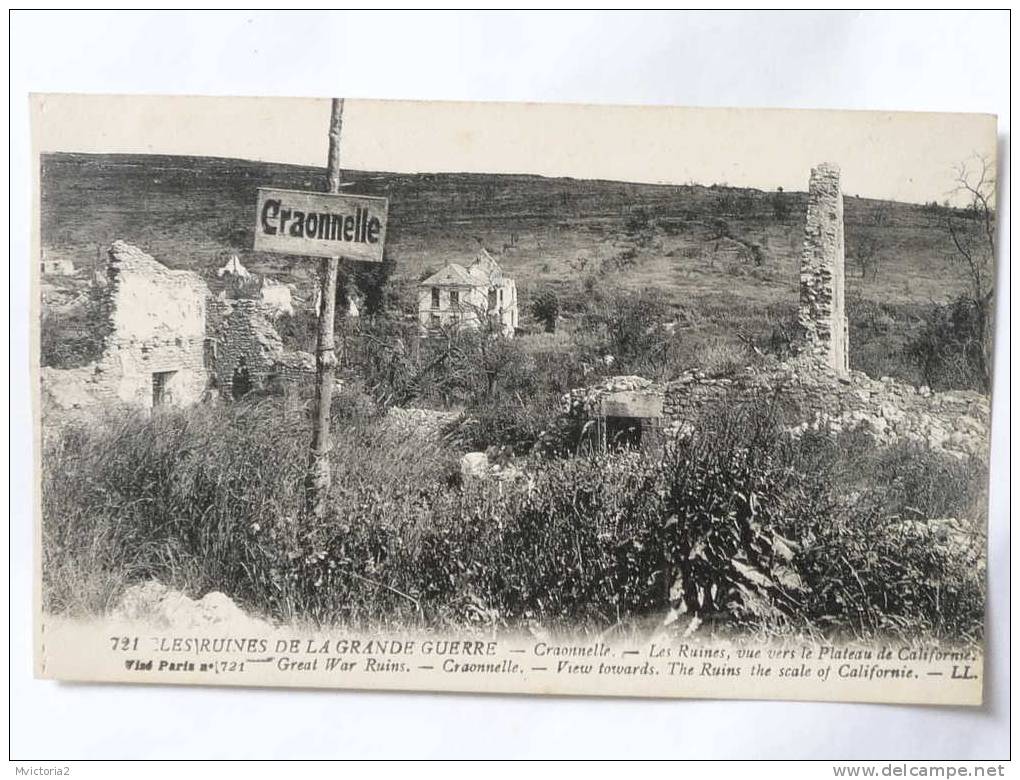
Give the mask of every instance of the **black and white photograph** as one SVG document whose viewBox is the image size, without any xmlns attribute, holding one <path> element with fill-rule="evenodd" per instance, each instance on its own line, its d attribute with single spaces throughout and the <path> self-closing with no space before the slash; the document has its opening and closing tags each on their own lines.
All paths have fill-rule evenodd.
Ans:
<svg viewBox="0 0 1020 780">
<path fill-rule="evenodd" d="M 979 704 L 982 700 L 997 183 L 995 117 L 986 115 L 305 99 L 37 94 L 31 106 L 37 157 L 37 397 L 40 497 L 37 674 L 73 680 L 675 697 L 755 698 Z"/>
</svg>

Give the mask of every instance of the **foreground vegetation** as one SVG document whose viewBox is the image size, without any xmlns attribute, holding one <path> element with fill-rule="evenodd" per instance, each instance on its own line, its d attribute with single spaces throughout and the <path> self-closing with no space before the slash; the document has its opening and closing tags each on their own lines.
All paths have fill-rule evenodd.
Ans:
<svg viewBox="0 0 1020 780">
<path fill-rule="evenodd" d="M 505 627 L 533 621 L 548 627 L 571 625 L 594 631 L 656 618 L 672 606 L 715 625 L 770 632 L 813 631 L 860 636 L 882 633 L 977 639 L 983 630 L 984 464 L 946 460 L 906 446 L 879 451 L 854 436 L 792 439 L 780 432 L 781 421 L 768 405 L 741 406 L 705 419 L 658 458 L 630 451 L 563 459 L 535 454 L 524 462 L 528 478 L 512 483 L 461 483 L 457 449 L 442 438 L 424 442 L 392 428 L 384 416 L 339 418 L 330 514 L 320 522 L 298 516 L 309 428 L 303 414 L 278 397 L 230 405 L 210 405 L 144 417 L 124 409 L 92 423 L 67 426 L 47 439 L 43 460 L 43 568 L 45 608 L 55 612 L 90 615 L 110 609 L 127 584 L 154 578 L 193 595 L 222 589 L 249 610 L 278 619 L 370 626 Z M 965 523 L 948 540 L 943 527 L 929 519 L 959 517 Z"/>
</svg>

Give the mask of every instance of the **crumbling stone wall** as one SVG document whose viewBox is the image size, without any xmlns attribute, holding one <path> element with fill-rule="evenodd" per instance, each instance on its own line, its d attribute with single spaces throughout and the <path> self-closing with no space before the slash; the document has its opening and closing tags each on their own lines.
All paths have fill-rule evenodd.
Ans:
<svg viewBox="0 0 1020 780">
<path fill-rule="evenodd" d="M 112 332 L 108 338 L 102 364 L 110 366 L 109 376 L 116 381 L 118 398 L 151 408 L 154 401 L 154 374 L 167 374 L 162 401 L 168 405 L 186 405 L 199 400 L 207 385 L 208 375 L 205 356 L 207 286 L 196 273 L 170 270 L 136 247 L 117 240 L 111 247 L 107 293 L 111 298 L 110 313 Z"/>
<path fill-rule="evenodd" d="M 196 273 L 168 269 L 138 248 L 118 240 L 109 249 L 106 284 L 96 288 L 105 318 L 104 329 L 108 331 L 99 360 L 75 371 L 67 389 L 59 386 L 72 375 L 59 369 L 43 373 L 44 388 L 63 401 L 62 405 L 83 407 L 116 400 L 151 409 L 156 404 L 182 406 L 199 400 L 207 386 L 208 372 L 205 359 L 207 286 Z M 76 391 L 69 395 L 68 387 Z"/>
<path fill-rule="evenodd" d="M 236 255 L 232 255 L 225 265 L 216 271 L 216 276 L 223 282 L 224 288 L 219 297 L 219 301 L 236 300 L 256 300 L 260 302 L 275 314 L 294 315 L 294 289 L 292 285 L 279 282 L 266 276 L 251 273 L 242 263 Z"/>
<path fill-rule="evenodd" d="M 801 265 L 799 322 L 803 332 L 803 351 L 844 377 L 849 371 L 848 324 L 845 303 L 845 249 L 842 193 L 840 187 L 840 172 L 837 166 L 824 162 L 812 170 L 809 184 L 805 234 Z"/>
<path fill-rule="evenodd" d="M 665 416 L 663 387 L 641 377 L 632 375 L 607 378 L 597 385 L 573 390 L 563 397 L 563 409 L 566 414 L 583 417 L 596 423 L 595 433 L 599 447 L 605 449 L 616 441 L 622 440 L 631 443 L 638 441 L 643 448 L 653 448 L 662 442 L 664 423 L 669 419 Z"/>
<path fill-rule="evenodd" d="M 932 393 L 928 387 L 917 387 L 885 377 L 876 381 L 860 371 L 843 378 L 833 370 L 821 371 L 809 361 L 801 359 L 758 370 L 749 369 L 731 378 L 710 378 L 699 372 L 689 372 L 663 387 L 663 413 L 668 421 L 681 425 L 695 419 L 707 409 L 743 403 L 775 401 L 795 435 L 810 429 L 836 434 L 842 431 L 863 430 L 881 445 L 907 440 L 956 457 L 983 456 L 987 453 L 991 408 L 986 397 L 971 391 Z"/>
<path fill-rule="evenodd" d="M 990 413 L 988 398 L 972 391 L 933 393 L 926 387 L 918 388 L 886 378 L 877 381 L 857 371 L 845 378 L 832 371 L 819 370 L 811 359 L 799 359 L 756 370 L 750 368 L 732 377 L 712 378 L 699 371 L 689 371 L 667 384 L 656 384 L 639 377 L 614 377 L 592 387 L 575 389 L 563 397 L 563 412 L 597 421 L 604 419 L 609 411 L 625 409 L 636 395 L 641 402 L 629 407 L 635 415 L 653 413 L 641 422 L 645 430 L 668 436 L 683 430 L 714 409 L 730 408 L 742 404 L 775 401 L 792 434 L 798 435 L 810 429 L 836 434 L 842 431 L 862 430 L 882 446 L 906 440 L 955 457 L 987 456 Z M 657 401 L 660 412 L 654 416 Z"/>
<path fill-rule="evenodd" d="M 264 390 L 277 381 L 284 383 L 310 379 L 315 372 L 314 357 L 305 352 L 286 352 L 281 339 L 271 319 L 273 309 L 258 300 L 233 300 L 219 304 L 222 308 L 220 320 L 216 329 L 214 370 L 218 386 L 226 397 L 235 393 L 234 381 L 243 374 L 253 390 Z"/>
</svg>

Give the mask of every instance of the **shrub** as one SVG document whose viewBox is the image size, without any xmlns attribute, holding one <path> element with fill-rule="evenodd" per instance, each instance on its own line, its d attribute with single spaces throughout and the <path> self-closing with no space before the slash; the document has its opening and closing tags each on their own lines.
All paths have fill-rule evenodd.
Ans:
<svg viewBox="0 0 1020 780">
<path fill-rule="evenodd" d="M 847 307 L 850 342 L 853 346 L 850 357 L 852 369 L 862 371 L 874 378 L 889 376 L 916 385 L 925 383 L 925 378 L 910 353 L 909 344 L 916 336 L 920 320 L 926 313 L 927 307 L 915 304 L 900 304 L 880 303 L 857 294 L 847 296 Z"/>
<path fill-rule="evenodd" d="M 797 345 L 802 337 L 803 330 L 800 324 L 798 312 L 794 308 L 774 305 L 767 308 L 766 313 L 766 322 L 762 330 L 764 336 L 758 338 L 757 345 L 764 352 L 784 360 L 792 356 Z"/>
<path fill-rule="evenodd" d="M 783 440 L 774 414 L 753 407 L 738 407 L 718 416 L 692 435 L 681 437 L 666 458 L 667 482 L 665 501 L 667 543 L 662 550 L 677 578 L 678 594 L 683 610 L 701 618 L 723 610 L 736 619 L 775 619 L 795 611 L 802 584 L 792 565 L 795 543 L 779 534 L 788 516 L 818 517 L 830 508 L 807 478 L 788 468 L 781 444 Z"/>
<path fill-rule="evenodd" d="M 395 260 L 386 252 L 381 263 L 355 263 L 342 266 L 338 275 L 336 294 L 337 311 L 341 315 L 346 312 L 352 298 L 358 302 L 362 315 L 377 315 L 392 309 L 396 300 L 389 287 L 390 280 L 396 265 Z"/>
<path fill-rule="evenodd" d="M 557 321 L 559 317 L 559 299 L 555 291 L 547 287 L 536 295 L 531 304 L 531 313 L 535 319 L 542 323 L 547 333 L 555 333 Z"/>
<path fill-rule="evenodd" d="M 493 445 L 510 446 L 517 455 L 528 455 L 539 442 L 543 434 L 555 425 L 559 413 L 555 404 L 547 403 L 542 399 L 522 398 L 479 403 L 466 409 L 466 420 L 457 430 L 457 441 L 466 448 L 475 451 L 484 450 Z"/>
<path fill-rule="evenodd" d="M 40 365 L 61 369 L 81 367 L 100 358 L 104 349 L 105 339 L 110 332 L 110 325 L 101 301 L 96 295 L 86 295 L 83 301 L 74 307 L 59 311 L 50 309 L 45 312 L 41 318 L 40 341 Z"/>
<path fill-rule="evenodd" d="M 639 234 L 649 228 L 650 224 L 650 217 L 646 208 L 640 206 L 629 209 L 626 214 L 624 222 L 625 232 L 633 236 Z"/>
<path fill-rule="evenodd" d="M 355 379 L 346 381 L 341 389 L 333 394 L 331 409 L 331 421 L 365 420 L 379 413 L 379 408 L 360 380 Z"/>
<path fill-rule="evenodd" d="M 982 319 L 985 315 L 980 306 L 966 296 L 961 296 L 948 305 L 933 305 L 930 309 L 920 334 L 909 343 L 907 351 L 919 367 L 926 383 L 933 389 L 940 390 L 957 389 L 972 389 L 988 393 L 983 353 Z"/>
<path fill-rule="evenodd" d="M 531 393 L 534 383 L 533 360 L 522 347 L 487 324 L 479 329 L 450 327 L 427 338 L 419 337 L 417 323 L 381 318 L 369 318 L 348 325 L 344 365 L 361 377 L 366 391 L 381 405 L 468 405 L 492 398 Z"/>
<path fill-rule="evenodd" d="M 938 525 L 918 514 L 916 519 L 891 516 L 866 500 L 813 527 L 796 561 L 805 585 L 803 600 L 805 610 L 821 630 L 852 636 L 899 635 L 905 637 L 932 635 L 960 640 L 981 638 L 984 608 L 984 533 L 945 538 Z"/>
<path fill-rule="evenodd" d="M 600 354 L 612 354 L 615 359 L 632 371 L 638 372 L 649 363 L 661 362 L 665 339 L 661 327 L 670 312 L 664 297 L 656 291 L 642 291 L 637 292 L 623 291 L 594 301 L 582 319 L 582 330 L 595 342 L 577 344 L 586 352 L 591 353 L 594 348 Z"/>
<path fill-rule="evenodd" d="M 701 369 L 708 375 L 714 377 L 730 376 L 745 368 L 752 359 L 747 348 L 744 344 L 728 339 L 718 337 L 708 340 L 700 346 L 698 352 L 700 359 Z"/>
<path fill-rule="evenodd" d="M 789 215 L 790 211 L 790 204 L 788 198 L 784 193 L 782 187 L 778 187 L 776 191 L 770 195 L 770 201 L 774 218 L 780 222 L 785 221 Z"/>
<path fill-rule="evenodd" d="M 317 345 L 317 316 L 315 312 L 302 307 L 297 307 L 292 314 L 282 314 L 275 319 L 274 325 L 283 343 L 286 348 L 305 351 L 314 353 Z"/>
</svg>

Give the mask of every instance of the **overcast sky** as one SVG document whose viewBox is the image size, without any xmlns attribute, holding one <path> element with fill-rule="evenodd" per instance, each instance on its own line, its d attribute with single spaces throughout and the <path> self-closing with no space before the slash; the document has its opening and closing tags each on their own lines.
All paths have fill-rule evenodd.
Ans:
<svg viewBox="0 0 1020 780">
<path fill-rule="evenodd" d="M 403 172 L 446 171 L 522 173 L 645 182 L 719 184 L 804 191 L 811 166 L 826 160 L 841 165 L 845 194 L 917 202 L 952 197 L 954 165 L 980 155 L 995 158 L 995 118 L 990 115 L 960 114 L 622 107 L 558 104 L 460 103 L 347 100 L 345 106 L 341 159 L 344 168 Z M 38 151 L 110 152 L 203 155 L 325 166 L 330 103 L 326 99 L 49 95 L 36 100 L 32 117 Z"/>
</svg>

